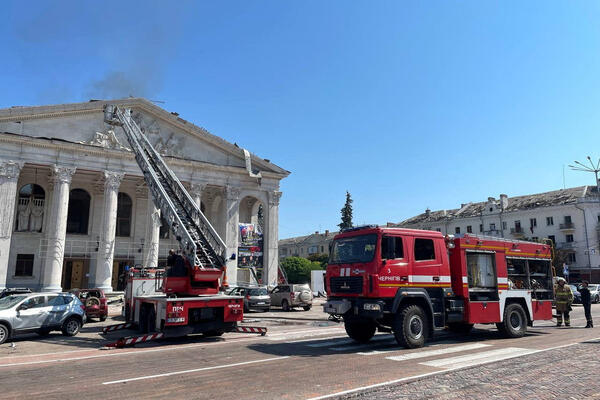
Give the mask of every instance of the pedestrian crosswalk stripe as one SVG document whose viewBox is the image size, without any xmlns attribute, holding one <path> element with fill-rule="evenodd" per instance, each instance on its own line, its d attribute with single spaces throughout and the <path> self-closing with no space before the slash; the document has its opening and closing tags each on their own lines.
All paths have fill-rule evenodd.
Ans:
<svg viewBox="0 0 600 400">
<path fill-rule="evenodd" d="M 516 348 L 510 347 L 508 348 L 498 349 L 489 351 L 466 355 L 435 360 L 419 363 L 423 365 L 440 368 L 453 368 L 453 369 L 471 366 L 489 362 L 498 361 L 505 359 L 523 355 L 534 352 L 536 351 L 522 348 Z"/>
<path fill-rule="evenodd" d="M 431 357 L 441 355 L 458 352 L 478 349 L 491 346 L 487 344 L 477 343 L 474 344 L 470 344 L 452 347 L 441 349 L 421 351 L 395 356 L 386 357 L 386 359 L 397 361 L 411 360 L 414 359 Z"/>
<path fill-rule="evenodd" d="M 358 343 L 352 339 L 348 338 L 343 340 L 334 340 L 312 344 L 308 344 L 307 346 L 316 348 L 332 346 L 339 346 L 347 344 Z M 372 342 L 382 340 L 389 339 L 393 336 L 386 334 L 382 335 L 377 335 L 372 338 L 370 342 L 366 344 L 367 345 Z M 331 349 L 340 349 L 336 347 Z"/>
<path fill-rule="evenodd" d="M 363 349 L 372 345 L 376 343 L 373 342 L 388 341 L 394 340 L 394 337 L 390 335 L 381 335 L 372 338 L 368 343 L 361 344 L 357 344 L 357 342 L 353 341 L 354 345 L 346 346 L 341 346 L 337 342 L 338 346 L 330 347 L 329 350 L 338 351 L 349 351 L 359 349 Z"/>
</svg>

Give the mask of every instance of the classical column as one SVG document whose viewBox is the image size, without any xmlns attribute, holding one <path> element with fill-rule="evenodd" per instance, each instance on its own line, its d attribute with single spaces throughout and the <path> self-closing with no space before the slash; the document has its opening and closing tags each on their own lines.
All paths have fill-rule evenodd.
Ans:
<svg viewBox="0 0 600 400">
<path fill-rule="evenodd" d="M 192 197 L 192 198 L 196 203 L 201 210 L 202 196 L 202 194 L 206 186 L 206 184 L 202 183 L 193 183 L 195 184 L 191 184 L 190 190 L 189 192 Z"/>
<path fill-rule="evenodd" d="M 0 289 L 5 289 L 8 272 L 8 266 L 12 232 L 14 229 L 14 214 L 17 190 L 17 183 L 20 171 L 23 166 L 22 162 L 9 160 L 5 161 L 0 161 L 0 204 L 3 204 L 0 208 Z"/>
<path fill-rule="evenodd" d="M 266 236 L 265 243 L 263 244 L 266 249 L 266 254 L 263 259 L 264 261 L 264 274 L 265 272 L 264 282 L 269 286 L 273 286 L 277 285 L 278 271 L 278 264 L 279 260 L 278 253 L 278 212 L 279 202 L 282 192 L 276 191 L 268 192 L 268 208 L 266 214 Z"/>
<path fill-rule="evenodd" d="M 148 204 L 146 228 L 145 251 L 143 265 L 147 268 L 156 268 L 158 264 L 159 246 L 161 219 L 161 215 L 160 210 L 156 207 L 151 193 L 149 191 L 148 196 Z"/>
<path fill-rule="evenodd" d="M 225 236 L 224 240 L 226 244 L 227 279 L 230 286 L 234 286 L 237 282 L 237 269 L 239 222 L 239 211 L 240 189 L 235 187 L 227 186 L 225 190 L 226 202 L 225 212 L 226 224 Z M 231 254 L 235 254 L 235 259 L 231 260 Z"/>
<path fill-rule="evenodd" d="M 118 193 L 119 187 L 124 174 L 119 172 L 105 171 L 103 220 L 100 243 L 94 276 L 92 286 L 100 288 L 107 292 L 112 292 L 112 277 L 114 250 L 115 242 Z"/>
<path fill-rule="evenodd" d="M 43 264 L 41 288 L 42 291 L 58 291 L 62 290 L 61 285 L 67 220 L 70 186 L 72 177 L 76 169 L 75 167 L 67 167 L 54 165 L 51 179 L 53 183 L 53 189 L 50 216 L 46 225 L 47 235 L 47 253 Z"/>
</svg>

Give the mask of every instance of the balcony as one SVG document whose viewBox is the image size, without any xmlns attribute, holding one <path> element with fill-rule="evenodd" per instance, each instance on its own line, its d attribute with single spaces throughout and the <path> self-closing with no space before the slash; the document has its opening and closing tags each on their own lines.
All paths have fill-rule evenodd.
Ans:
<svg viewBox="0 0 600 400">
<path fill-rule="evenodd" d="M 510 229 L 510 233 L 516 237 L 524 237 L 525 234 L 523 228 L 521 227 L 515 227 Z"/>
<path fill-rule="evenodd" d="M 571 231 L 575 230 L 575 225 L 571 222 L 567 222 L 559 224 L 559 229 L 562 231 Z"/>
<path fill-rule="evenodd" d="M 560 243 L 556 243 L 556 249 L 561 250 L 570 250 L 574 251 L 576 248 L 576 243 L 574 242 L 558 242 Z"/>
</svg>

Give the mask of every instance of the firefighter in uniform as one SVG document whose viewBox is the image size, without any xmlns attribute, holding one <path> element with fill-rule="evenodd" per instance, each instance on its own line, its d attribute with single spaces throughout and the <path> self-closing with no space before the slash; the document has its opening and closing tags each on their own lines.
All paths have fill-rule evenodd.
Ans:
<svg viewBox="0 0 600 400">
<path fill-rule="evenodd" d="M 562 278 L 558 278 L 557 285 L 555 292 L 556 305 L 557 317 L 557 326 L 561 326 L 563 322 L 563 313 L 565 326 L 570 327 L 570 321 L 569 314 L 574 297 L 572 292 L 570 286 L 566 284 L 566 279 Z"/>
</svg>

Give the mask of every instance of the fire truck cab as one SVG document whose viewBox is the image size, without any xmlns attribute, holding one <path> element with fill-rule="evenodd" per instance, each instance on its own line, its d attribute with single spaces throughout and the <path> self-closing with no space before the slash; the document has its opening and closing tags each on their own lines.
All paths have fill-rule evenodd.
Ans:
<svg viewBox="0 0 600 400">
<path fill-rule="evenodd" d="M 456 332 L 468 333 L 474 324 L 496 324 L 499 330 L 509 337 L 522 337 L 535 320 L 548 320 L 552 319 L 553 277 L 551 262 L 551 245 L 468 234 L 459 237 L 443 236 L 440 232 L 370 226 L 349 229 L 337 235 L 332 243 L 325 281 L 328 298 L 323 310 L 336 318 L 342 318 L 349 336 L 359 342 L 366 342 L 378 331 L 393 332 L 398 343 L 409 348 L 421 347 L 438 329 L 449 329 Z"/>
</svg>

